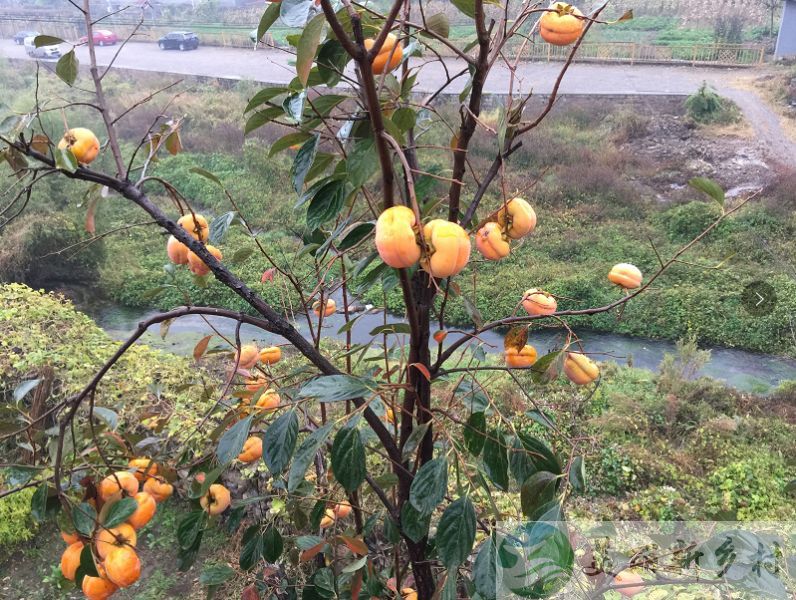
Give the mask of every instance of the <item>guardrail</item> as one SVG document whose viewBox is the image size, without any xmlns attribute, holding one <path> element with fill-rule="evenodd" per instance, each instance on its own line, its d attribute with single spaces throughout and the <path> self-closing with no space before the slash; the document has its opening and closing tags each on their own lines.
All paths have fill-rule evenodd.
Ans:
<svg viewBox="0 0 796 600">
<path fill-rule="evenodd" d="M 766 46 L 761 44 L 702 44 L 666 45 L 614 42 L 584 42 L 579 49 L 578 61 L 634 63 L 666 63 L 733 67 L 758 65 L 764 63 Z M 138 30 L 137 40 L 154 42 L 168 31 L 187 29 L 197 33 L 203 45 L 252 48 L 252 42 L 249 36 L 254 27 L 207 24 L 180 25 L 169 24 L 165 25 L 145 25 Z M 49 23 L 38 22 L 0 21 L 0 37 L 9 38 L 21 29 L 35 29 L 69 40 L 78 39 L 81 34 L 77 25 L 63 22 Z M 532 61 L 564 61 L 568 56 L 569 48 L 553 46 L 536 39 L 526 45 L 524 59 Z M 283 42 L 284 38 L 291 30 L 283 28 L 272 28 L 269 41 Z M 123 38 L 132 33 L 134 26 L 127 24 L 112 25 L 118 35 Z M 441 55 L 451 55 L 450 50 L 438 42 L 423 40 L 432 44 Z M 515 40 L 512 46 L 515 50 L 519 48 L 523 40 Z"/>
</svg>

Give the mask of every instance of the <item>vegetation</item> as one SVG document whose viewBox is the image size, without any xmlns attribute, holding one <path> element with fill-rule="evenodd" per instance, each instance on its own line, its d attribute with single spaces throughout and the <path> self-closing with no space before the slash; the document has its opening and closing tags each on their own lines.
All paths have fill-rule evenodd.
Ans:
<svg viewBox="0 0 796 600">
<path fill-rule="evenodd" d="M 688 97 L 685 104 L 688 116 L 698 123 L 707 124 L 725 124 L 736 123 L 741 119 L 740 110 L 732 101 L 721 97 L 704 82 L 697 92 Z"/>
</svg>

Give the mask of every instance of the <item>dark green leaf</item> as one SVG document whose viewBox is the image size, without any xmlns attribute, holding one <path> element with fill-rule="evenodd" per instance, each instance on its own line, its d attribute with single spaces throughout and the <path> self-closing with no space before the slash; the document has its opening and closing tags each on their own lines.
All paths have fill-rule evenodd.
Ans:
<svg viewBox="0 0 796 600">
<path fill-rule="evenodd" d="M 207 586 L 213 586 L 222 584 L 231 578 L 236 572 L 230 567 L 226 565 L 211 565 L 209 566 L 205 566 L 199 578 L 200 584 Z"/>
<path fill-rule="evenodd" d="M 348 177 L 348 181 L 352 187 L 356 188 L 363 185 L 378 171 L 379 167 L 378 156 L 375 150 L 375 142 L 371 139 L 365 139 L 357 141 L 346 160 L 346 170 Z"/>
<path fill-rule="evenodd" d="M 257 36 L 256 40 L 259 42 L 268 30 L 279 17 L 280 15 L 280 3 L 270 3 L 268 7 L 264 12 L 259 23 L 257 31 Z"/>
<path fill-rule="evenodd" d="M 70 86 L 72 86 L 76 79 L 78 72 L 79 62 L 75 54 L 74 48 L 60 57 L 57 62 L 55 72 L 58 77 Z"/>
<path fill-rule="evenodd" d="M 266 561 L 273 563 L 277 561 L 282 554 L 284 545 L 282 536 L 278 530 L 273 526 L 269 526 L 263 535 L 263 556 Z"/>
<path fill-rule="evenodd" d="M 447 507 L 439 521 L 435 541 L 439 556 L 444 566 L 451 571 L 463 563 L 469 555 L 475 539 L 476 523 L 476 515 L 472 502 L 466 497 L 461 497 Z"/>
<path fill-rule="evenodd" d="M 573 459 L 569 472 L 569 481 L 575 491 L 580 492 L 585 491 L 585 484 L 586 478 L 585 463 L 582 456 L 578 456 Z"/>
<path fill-rule="evenodd" d="M 305 177 L 313 162 L 320 137 L 316 134 L 305 142 L 298 151 L 291 168 L 290 174 L 294 189 L 297 194 L 301 194 L 303 188 Z"/>
<path fill-rule="evenodd" d="M 472 455 L 477 457 L 483 449 L 486 438 L 486 417 L 484 412 L 473 412 L 468 419 L 467 423 L 464 428 L 464 438 L 465 446 Z"/>
<path fill-rule="evenodd" d="M 259 525 L 251 525 L 244 533 L 241 543 L 241 552 L 239 560 L 240 569 L 249 570 L 256 566 L 260 559 L 263 557 L 265 544 L 264 537 L 261 533 Z"/>
<path fill-rule="evenodd" d="M 307 208 L 307 217 L 306 215 L 307 226 L 311 229 L 316 229 L 320 227 L 325 223 L 337 217 L 343 207 L 346 197 L 346 185 L 345 181 L 339 180 L 333 180 L 321 187 L 313 197 Z"/>
<path fill-rule="evenodd" d="M 413 109 L 407 107 L 403 107 L 396 110 L 392 116 L 392 120 L 395 124 L 402 132 L 406 132 L 415 126 L 417 115 Z"/>
<path fill-rule="evenodd" d="M 375 227 L 373 222 L 354 223 L 347 231 L 340 242 L 336 246 L 339 251 L 344 251 L 354 247 L 367 237 L 368 237 Z"/>
<path fill-rule="evenodd" d="M 476 590 L 481 597 L 485 600 L 497 600 L 497 560 L 498 562 L 496 547 L 493 536 L 489 536 L 482 544 L 478 552 L 473 569 L 473 578 Z"/>
<path fill-rule="evenodd" d="M 417 543 L 425 537 L 428 533 L 431 518 L 431 514 L 424 515 L 419 512 L 412 506 L 411 502 L 405 502 L 401 511 L 401 526 L 404 533 L 408 538 Z"/>
<path fill-rule="evenodd" d="M 475 17 L 475 0 L 450 0 L 461 12 L 470 17 L 473 18 Z"/>
<path fill-rule="evenodd" d="M 501 431 L 497 430 L 492 430 L 486 438 L 484 445 L 483 462 L 487 476 L 500 489 L 504 491 L 508 489 L 509 480 L 508 471 L 508 460 L 507 445 L 505 437 Z"/>
<path fill-rule="evenodd" d="M 90 537 L 95 527 L 97 515 L 95 508 L 86 502 L 83 502 L 78 505 L 73 507 L 72 514 L 72 521 L 77 532 L 86 537 Z"/>
<path fill-rule="evenodd" d="M 49 490 L 47 483 L 42 483 L 36 490 L 31 498 L 31 515 L 35 521 L 41 523 L 46 519 L 47 513 L 47 505 Z"/>
<path fill-rule="evenodd" d="M 246 113 L 250 111 L 280 95 L 287 93 L 287 90 L 283 87 L 277 87 L 275 88 L 264 88 L 255 94 L 248 103 L 244 111 Z"/>
<path fill-rule="evenodd" d="M 235 211 L 231 211 L 220 215 L 212 220 L 209 226 L 208 244 L 215 245 L 222 243 L 231 225 L 234 221 L 237 215 Z"/>
<path fill-rule="evenodd" d="M 325 95 L 318 96 L 311 101 L 311 105 L 308 110 L 311 111 L 311 115 L 318 115 L 324 117 L 328 116 L 332 109 L 347 99 L 349 97 L 340 95 L 327 94 Z"/>
<path fill-rule="evenodd" d="M 34 37 L 33 43 L 34 47 L 39 48 L 46 46 L 58 45 L 66 42 L 64 40 L 58 37 L 47 35 L 38 35 Z"/>
<path fill-rule="evenodd" d="M 311 134 L 304 132 L 293 132 L 282 137 L 272 144 L 268 156 L 271 157 L 279 152 L 298 144 L 302 144 L 312 137 Z"/>
<path fill-rule="evenodd" d="M 219 441 L 216 451 L 216 455 L 221 465 L 226 465 L 232 462 L 241 452 L 249 433 L 253 417 L 249 416 L 239 421 L 226 431 Z"/>
<path fill-rule="evenodd" d="M 385 334 L 407 334 L 411 333 L 411 329 L 408 323 L 402 323 L 390 323 L 373 328 L 369 333 L 370 336 L 375 336 Z"/>
<path fill-rule="evenodd" d="M 296 446 L 299 426 L 298 418 L 295 412 L 291 410 L 277 418 L 268 428 L 263 437 L 263 460 L 273 474 L 279 474 L 286 468 L 292 456 Z"/>
<path fill-rule="evenodd" d="M 103 526 L 107 528 L 115 527 L 123 523 L 134 513 L 138 506 L 137 501 L 131 497 L 127 497 L 119 500 L 110 507 L 104 520 Z"/>
<path fill-rule="evenodd" d="M 206 170 L 199 167 L 193 167 L 189 171 L 193 173 L 197 174 L 216 183 L 220 187 L 224 187 L 221 181 L 217 176 L 210 172 Z"/>
<path fill-rule="evenodd" d="M 316 377 L 303 386 L 299 392 L 299 397 L 306 398 L 316 398 L 322 402 L 332 402 L 352 399 L 370 395 L 372 391 L 366 379 L 345 374 Z"/>
<path fill-rule="evenodd" d="M 410 435 L 407 439 L 401 451 L 403 460 L 405 461 L 409 460 L 411 463 L 411 459 L 425 436 L 431 423 L 426 422 L 415 427 Z"/>
<path fill-rule="evenodd" d="M 348 493 L 355 491 L 364 480 L 366 472 L 365 450 L 358 428 L 349 425 L 339 430 L 334 439 L 331 457 L 334 476 Z"/>
<path fill-rule="evenodd" d="M 234 265 L 238 265 L 244 263 L 247 259 L 251 257 L 255 250 L 251 247 L 244 247 L 236 250 L 229 262 L 230 264 Z"/>
<path fill-rule="evenodd" d="M 321 80 L 329 87 L 334 87 L 340 82 L 342 74 L 350 57 L 338 40 L 334 39 L 327 39 L 321 46 L 316 63 Z"/>
<path fill-rule="evenodd" d="M 305 479 L 306 470 L 310 465 L 317 452 L 326 440 L 332 428 L 332 422 L 314 431 L 302 441 L 296 452 L 289 471 L 288 480 L 288 491 L 292 493 Z"/>
<path fill-rule="evenodd" d="M 546 471 L 538 471 L 532 475 L 522 484 L 520 496 L 522 511 L 525 516 L 529 518 L 536 513 L 540 507 L 554 500 L 556 492 L 557 480 L 556 475 Z"/>
<path fill-rule="evenodd" d="M 562 473 L 561 465 L 558 459 L 544 443 L 532 436 L 523 432 L 519 432 L 518 436 L 529 457 L 534 464 L 537 470 L 545 470 L 557 475 Z"/>
<path fill-rule="evenodd" d="M 297 47 L 296 67 L 297 75 L 302 84 L 306 87 L 310 70 L 312 66 L 319 43 L 325 20 L 325 14 L 319 13 L 309 21 L 303 29 Z"/>
<path fill-rule="evenodd" d="M 283 107 L 269 107 L 259 111 L 255 112 L 248 118 L 244 128 L 244 135 L 247 135 L 258 128 L 270 122 L 284 114 Z"/>
<path fill-rule="evenodd" d="M 200 510 L 190 512 L 183 517 L 178 526 L 177 531 L 177 541 L 182 549 L 186 549 L 190 548 L 195 544 L 197 539 L 200 535 L 204 528 L 206 512 Z"/>
<path fill-rule="evenodd" d="M 306 97 L 306 91 L 299 91 L 301 92 L 289 96 L 282 102 L 282 107 L 288 119 L 297 124 L 302 122 L 303 118 L 303 114 Z"/>
<path fill-rule="evenodd" d="M 410 502 L 419 513 L 426 515 L 431 514 L 444 497 L 447 491 L 448 469 L 448 462 L 443 456 L 424 463 L 417 472 L 410 487 Z"/>
<path fill-rule="evenodd" d="M 532 379 L 534 383 L 541 384 L 546 384 L 556 379 L 561 369 L 561 365 L 563 360 L 563 353 L 560 351 L 554 351 L 540 358 L 531 368 Z"/>
<path fill-rule="evenodd" d="M 688 184 L 693 188 L 704 193 L 719 203 L 719 205 L 724 206 L 725 198 L 725 193 L 722 187 L 716 182 L 707 178 L 698 177 L 690 179 Z"/>
</svg>

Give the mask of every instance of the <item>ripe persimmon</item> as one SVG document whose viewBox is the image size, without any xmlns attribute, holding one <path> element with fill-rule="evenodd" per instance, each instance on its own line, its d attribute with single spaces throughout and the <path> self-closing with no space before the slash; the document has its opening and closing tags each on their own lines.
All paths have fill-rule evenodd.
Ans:
<svg viewBox="0 0 796 600">
<path fill-rule="evenodd" d="M 497 216 L 497 220 L 501 228 L 508 237 L 512 239 L 520 239 L 534 230 L 537 222 L 536 214 L 534 210 L 527 201 L 522 198 L 514 198 L 506 203 L 498 212 Z"/>
<path fill-rule="evenodd" d="M 616 575 L 615 574 L 613 583 L 617 585 L 628 585 L 629 587 L 624 587 L 618 588 L 614 591 L 625 597 L 632 597 L 644 591 L 643 578 L 638 574 L 630 572 L 623 572 Z M 630 587 L 631 584 L 640 584 Z"/>
<path fill-rule="evenodd" d="M 105 528 L 100 529 L 95 538 L 95 544 L 98 556 L 104 560 L 109 553 L 115 548 L 119 547 L 128 546 L 135 547 L 137 542 L 137 535 L 133 526 L 127 522 L 120 525 L 109 529 Z"/>
<path fill-rule="evenodd" d="M 258 347 L 254 344 L 245 344 L 241 346 L 240 350 L 235 352 L 235 361 L 240 369 L 250 369 L 258 363 L 260 359 L 260 352 Z"/>
<path fill-rule="evenodd" d="M 397 67 L 401 62 L 403 55 L 403 49 L 397 37 L 392 34 L 388 34 L 378 54 L 374 59 L 372 65 L 373 73 L 380 74 L 391 71 Z M 369 38 L 364 41 L 365 49 L 370 50 L 375 43 L 375 38 Z"/>
<path fill-rule="evenodd" d="M 504 237 L 499 224 L 495 222 L 488 222 L 478 230 L 475 237 L 477 250 L 488 260 L 495 261 L 510 255 L 510 246 Z"/>
<path fill-rule="evenodd" d="M 203 276 L 210 273 L 210 267 L 196 254 L 192 251 L 190 249 L 187 256 L 189 269 L 192 273 L 198 276 Z M 207 250 L 219 263 L 223 258 L 223 253 L 217 248 L 209 244 L 205 246 Z"/>
<path fill-rule="evenodd" d="M 458 224 L 442 219 L 435 219 L 428 222 L 423 228 L 425 241 L 428 246 L 428 254 L 421 259 L 421 267 L 435 278 L 446 278 L 457 274 L 468 264 L 471 248 L 470 240 L 465 230 Z"/>
<path fill-rule="evenodd" d="M 402 600 L 418 600 L 418 594 L 413 588 L 407 587 L 401 589 L 401 594 Z"/>
<path fill-rule="evenodd" d="M 182 265 L 188 264 L 188 258 L 189 248 L 184 244 L 180 242 L 173 236 L 169 236 L 167 243 L 167 254 L 169 259 L 173 264 Z"/>
<path fill-rule="evenodd" d="M 335 313 L 336 311 L 336 302 L 331 298 L 326 301 L 324 310 L 323 311 L 324 316 L 327 317 Z M 315 301 L 312 306 L 313 313 L 320 318 L 321 310 L 321 301 Z"/>
<path fill-rule="evenodd" d="M 537 361 L 537 351 L 532 345 L 525 345 L 520 351 L 513 347 L 505 349 L 505 360 L 508 367 L 515 368 L 526 368 L 531 366 Z"/>
<path fill-rule="evenodd" d="M 350 514 L 352 510 L 352 506 L 350 504 L 343 502 L 345 503 L 336 503 L 332 509 L 335 518 L 340 519 L 344 519 Z"/>
<path fill-rule="evenodd" d="M 95 160 L 100 150 L 100 146 L 99 141 L 93 132 L 86 128 L 79 127 L 77 128 L 69 129 L 58 143 L 58 150 L 69 150 L 76 159 L 78 163 L 85 165 L 89 164 Z"/>
<path fill-rule="evenodd" d="M 421 249 L 418 243 L 415 229 L 416 219 L 414 212 L 409 207 L 400 205 L 389 208 L 382 212 L 377 221 L 375 229 L 375 245 L 380 256 L 385 263 L 394 268 L 407 268 L 416 264 L 421 257 Z"/>
<path fill-rule="evenodd" d="M 335 512 L 331 509 L 326 509 L 324 516 L 320 522 L 320 528 L 325 529 L 331 527 L 334 523 L 336 519 Z"/>
<path fill-rule="evenodd" d="M 641 271 L 633 265 L 628 263 L 621 263 L 613 266 L 608 275 L 609 281 L 625 289 L 634 289 L 640 287 L 643 277 Z"/>
<path fill-rule="evenodd" d="M 85 575 L 83 579 L 82 584 L 82 591 L 88 600 L 107 600 L 118 590 L 118 586 L 106 578 Z"/>
<path fill-rule="evenodd" d="M 80 541 L 79 535 L 75 532 L 69 532 L 61 531 L 60 534 L 63 540 L 68 546 Z"/>
<path fill-rule="evenodd" d="M 127 521 L 134 529 L 139 529 L 146 525 L 151 520 L 155 513 L 157 507 L 155 498 L 149 492 L 143 491 L 135 495 L 134 498 L 138 505 L 136 509 Z"/>
<path fill-rule="evenodd" d="M 139 482 L 144 482 L 149 477 L 156 475 L 158 471 L 158 467 L 156 463 L 149 458 L 145 457 L 133 458 L 128 462 L 128 466 L 136 469 L 133 474 Z"/>
<path fill-rule="evenodd" d="M 144 483 L 143 490 L 152 496 L 153 499 L 157 502 L 162 502 L 168 499 L 173 493 L 173 486 L 164 479 L 157 477 L 151 477 Z"/>
<path fill-rule="evenodd" d="M 80 556 L 84 546 L 82 542 L 78 541 L 68 546 L 62 554 L 60 565 L 61 571 L 64 577 L 69 580 L 74 581 L 76 571 L 80 563 Z"/>
<path fill-rule="evenodd" d="M 107 577 L 111 582 L 118 586 L 123 588 L 128 587 L 137 581 L 140 576 L 141 568 L 140 560 L 134 549 L 127 546 L 113 548 L 109 553 L 104 560 L 104 566 Z"/>
<path fill-rule="evenodd" d="M 273 346 L 262 349 L 259 354 L 260 360 L 263 364 L 270 365 L 277 363 L 281 358 L 282 354 L 281 349 L 277 346 Z"/>
<path fill-rule="evenodd" d="M 447 332 L 443 330 L 438 330 L 432 336 L 434 340 L 438 343 L 442 343 L 447 336 Z"/>
<path fill-rule="evenodd" d="M 133 474 L 127 471 L 118 471 L 104 478 L 99 485 L 99 492 L 100 498 L 104 501 L 123 489 L 128 496 L 133 496 L 139 491 L 139 481 Z"/>
<path fill-rule="evenodd" d="M 243 448 L 237 459 L 244 463 L 251 463 L 256 461 L 262 457 L 263 450 L 262 445 L 262 438 L 258 436 L 250 436 L 244 443 Z"/>
<path fill-rule="evenodd" d="M 270 412 L 277 408 L 281 402 L 281 398 L 275 390 L 271 389 L 267 390 L 260 396 L 255 405 L 260 410 L 266 412 Z"/>
<path fill-rule="evenodd" d="M 564 46 L 574 43 L 581 35 L 584 25 L 583 13 L 575 7 L 564 2 L 554 2 L 540 20 L 540 34 L 545 41 L 553 45 Z"/>
<path fill-rule="evenodd" d="M 231 496 L 229 490 L 224 486 L 220 484 L 212 484 L 205 495 L 200 498 L 200 504 L 203 509 L 211 515 L 217 515 L 223 512 L 231 505 Z"/>
<path fill-rule="evenodd" d="M 577 385 L 585 385 L 590 383 L 599 377 L 599 368 L 590 358 L 583 354 L 578 352 L 567 352 L 564 362 L 564 372 L 568 379 Z"/>
<path fill-rule="evenodd" d="M 209 236 L 209 226 L 207 220 L 201 215 L 196 213 L 192 214 L 188 213 L 177 220 L 177 224 L 185 229 L 195 239 L 204 242 L 206 242 Z"/>
<path fill-rule="evenodd" d="M 522 304 L 527 313 L 532 316 L 549 315 L 555 313 L 557 309 L 557 301 L 550 293 L 534 288 L 533 288 L 526 291 L 523 295 Z"/>
</svg>

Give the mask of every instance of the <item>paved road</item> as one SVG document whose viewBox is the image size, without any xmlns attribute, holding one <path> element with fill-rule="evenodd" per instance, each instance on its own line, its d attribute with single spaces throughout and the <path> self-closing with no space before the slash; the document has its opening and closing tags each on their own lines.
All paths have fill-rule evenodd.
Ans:
<svg viewBox="0 0 796 600">
<path fill-rule="evenodd" d="M 572 65 L 559 91 L 564 94 L 605 95 L 689 95 L 705 80 L 721 93 L 737 102 L 773 160 L 796 165 L 796 145 L 783 131 L 778 117 L 760 98 L 737 83 L 740 78 L 754 76 L 754 70 L 741 68 L 731 69 L 660 65 L 628 65 L 583 63 Z M 126 45 L 114 65 L 118 68 L 187 75 L 258 81 L 266 83 L 286 84 L 296 76 L 291 54 L 277 50 L 255 50 L 204 46 L 189 52 L 161 51 L 156 44 L 139 42 Z M 550 94 L 562 63 L 529 63 L 520 64 L 514 91 L 531 91 L 543 95 Z M 418 91 L 425 92 L 436 90 L 446 79 L 444 66 L 437 62 L 426 66 L 420 73 Z M 494 94 L 505 93 L 508 89 L 510 72 L 504 65 L 497 65 L 486 83 L 486 92 Z M 25 51 L 10 40 L 0 40 L 0 55 L 12 58 L 27 58 Z M 117 47 L 96 48 L 99 65 L 107 65 L 117 51 Z M 456 73 L 464 67 L 463 61 L 452 58 L 445 61 L 449 73 Z M 451 93 L 459 93 L 467 81 L 463 76 L 446 89 Z M 81 64 L 88 64 L 88 48 L 81 47 L 76 50 Z"/>
</svg>

